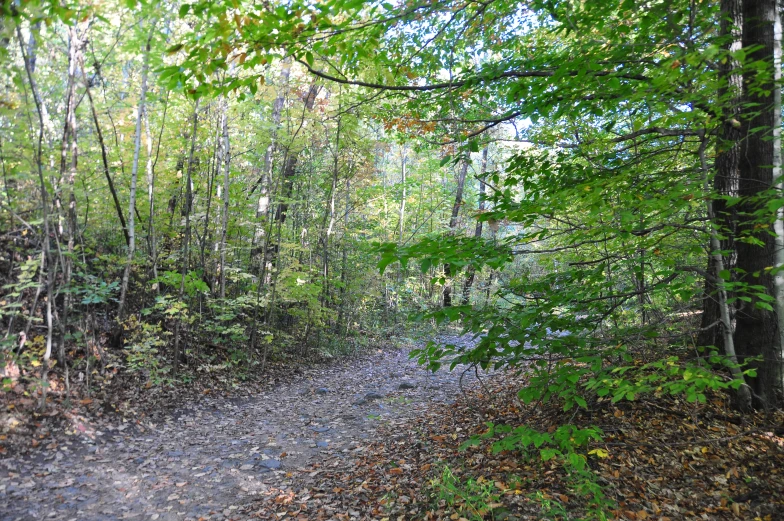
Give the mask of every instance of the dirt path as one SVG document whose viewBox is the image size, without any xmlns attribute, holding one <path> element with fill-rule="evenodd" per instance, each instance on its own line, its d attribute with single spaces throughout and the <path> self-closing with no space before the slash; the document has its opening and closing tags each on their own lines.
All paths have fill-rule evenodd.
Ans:
<svg viewBox="0 0 784 521">
<path fill-rule="evenodd" d="M 280 488 L 288 473 L 322 457 L 351 457 L 381 422 L 412 417 L 435 402 L 452 402 L 459 392 L 460 371 L 430 373 L 409 360 L 406 352 L 396 351 L 350 361 L 325 369 L 314 369 L 290 383 L 241 401 L 207 397 L 163 417 L 157 424 L 119 424 L 103 431 L 93 431 L 89 424 L 78 423 L 70 436 L 63 434 L 59 440 L 36 453 L 22 457 L 9 455 L 0 461 L 0 520 L 12 520 L 219 519 L 231 518 L 238 506 L 273 487 Z M 475 385 L 476 377 L 467 373 L 462 386 Z M 468 341 L 464 339 L 446 338 L 451 343 Z"/>
</svg>

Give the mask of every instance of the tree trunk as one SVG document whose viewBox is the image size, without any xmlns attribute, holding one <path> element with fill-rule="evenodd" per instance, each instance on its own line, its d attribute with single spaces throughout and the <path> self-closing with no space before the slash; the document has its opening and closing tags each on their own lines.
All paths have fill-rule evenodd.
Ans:
<svg viewBox="0 0 784 521">
<path fill-rule="evenodd" d="M 337 327 L 346 334 L 348 330 L 348 321 L 346 320 L 347 312 L 346 314 L 347 303 L 346 298 L 348 281 L 347 258 L 349 243 L 349 227 L 350 205 L 350 191 L 351 187 L 350 180 L 350 176 L 346 175 L 345 188 L 344 228 L 342 242 L 341 277 L 340 302 L 340 308 L 338 314 Z"/>
<path fill-rule="evenodd" d="M 181 280 L 178 295 L 178 303 L 182 306 L 185 287 L 185 281 L 189 267 L 189 243 L 191 222 L 190 217 L 192 202 L 192 173 L 194 161 L 196 138 L 198 127 L 198 120 L 199 98 L 195 103 L 193 114 L 193 122 L 191 132 L 191 141 L 186 176 L 185 201 L 183 210 L 185 215 L 185 224 L 182 245 L 182 253 Z M 180 342 L 181 318 L 179 315 L 185 312 L 183 309 L 176 316 L 174 339 L 174 374 L 178 373 L 180 354 Z"/>
<path fill-rule="evenodd" d="M 713 272 L 709 272 L 713 279 L 716 290 L 716 297 L 719 313 L 719 323 L 717 329 L 721 332 L 723 351 L 733 365 L 730 369 L 732 375 L 735 380 L 739 380 L 744 383 L 738 388 L 736 396 L 736 406 L 743 411 L 751 410 L 752 398 L 751 388 L 745 382 L 734 345 L 733 330 L 725 284 L 722 273 L 725 269 L 717 227 L 717 219 L 714 209 L 714 201 L 707 199 L 706 209 L 710 224 L 710 250 Z M 707 140 L 703 133 L 699 153 L 700 162 L 703 172 L 704 191 L 709 192 L 709 182 L 708 177 L 709 169 L 705 155 Z"/>
<path fill-rule="evenodd" d="M 484 198 L 486 190 L 486 186 L 484 180 L 487 171 L 488 157 L 488 152 L 489 144 L 483 148 L 481 167 L 479 178 L 479 189 L 478 212 L 480 214 L 485 210 L 485 202 Z M 466 279 L 463 289 L 463 302 L 467 304 L 470 302 L 470 294 L 475 278 L 475 267 L 471 265 L 468 267 Z M 482 237 L 483 221 L 477 220 L 475 228 L 474 237 L 478 239 Z"/>
<path fill-rule="evenodd" d="M 760 223 L 752 214 L 760 208 L 760 202 L 754 198 L 773 187 L 774 142 L 771 138 L 774 125 L 774 89 L 772 69 L 774 41 L 774 21 L 777 16 L 775 0 L 744 1 L 743 10 L 743 48 L 756 48 L 746 57 L 750 61 L 765 61 L 772 66 L 761 71 L 751 70 L 744 79 L 743 87 L 744 101 L 742 119 L 743 142 L 741 142 L 739 192 L 742 199 L 738 205 L 738 237 L 745 239 L 736 241 L 737 265 L 740 281 L 748 285 L 759 286 L 769 295 L 776 295 L 770 269 L 775 263 L 775 237 L 772 223 Z M 737 312 L 736 318 L 735 345 L 739 359 L 756 370 L 757 376 L 750 380 L 756 407 L 775 407 L 780 403 L 781 365 L 781 348 L 776 313 L 764 308 L 771 306 L 750 293 L 751 302 L 744 302 Z"/>
<path fill-rule="evenodd" d="M 721 123 L 717 145 L 716 170 L 713 186 L 715 193 L 721 196 L 738 196 L 738 188 L 741 132 L 740 127 L 740 105 L 742 101 L 742 75 L 740 71 L 741 64 L 737 60 L 729 58 L 719 62 L 720 86 L 718 90 L 718 105 L 722 110 L 718 117 Z M 714 346 L 723 350 L 723 335 L 719 326 L 721 322 L 718 295 L 718 288 L 711 278 L 706 278 L 704 285 L 703 300 L 703 310 L 697 342 L 698 346 Z M 737 222 L 737 207 L 728 208 L 724 198 L 716 198 L 712 203 L 716 221 L 722 254 L 722 262 L 726 270 L 734 271 L 736 260 L 734 236 Z M 737 51 L 742 46 L 742 0 L 721 0 L 720 36 L 727 39 L 725 51 Z M 708 266 L 707 273 L 715 272 L 715 256 L 709 244 Z"/>
<path fill-rule="evenodd" d="M 146 44 L 143 66 L 141 76 L 141 89 L 137 111 L 135 131 L 134 152 L 131 177 L 131 183 L 129 199 L 128 226 L 128 253 L 121 283 L 121 291 L 117 317 L 119 321 L 123 321 L 128 287 L 135 251 L 135 227 L 136 197 L 139 161 L 143 120 L 147 91 L 147 82 L 149 67 L 149 58 L 151 47 L 151 42 L 156 25 L 153 21 Z"/>
<path fill-rule="evenodd" d="M 277 135 L 280 125 L 281 115 L 288 89 L 288 83 L 290 72 L 291 62 L 290 58 L 283 59 L 280 80 L 280 87 L 273 105 L 272 116 L 272 128 L 270 142 L 265 152 L 264 161 L 261 175 L 256 185 L 260 187 L 260 194 L 257 209 L 257 217 L 266 216 L 269 211 L 270 203 L 270 186 L 272 174 L 273 162 L 273 157 L 277 147 Z M 251 194 L 256 189 L 255 185 L 251 190 Z"/>
<path fill-rule="evenodd" d="M 71 305 L 70 299 L 71 295 L 70 286 L 72 275 L 73 255 L 75 243 L 75 238 L 78 232 L 77 225 L 75 190 L 75 179 L 78 162 L 78 145 L 76 129 L 76 101 L 75 82 L 77 68 L 81 60 L 82 42 L 76 25 L 71 25 L 69 29 L 69 41 L 65 123 L 61 143 L 60 166 L 60 191 L 67 189 L 66 224 L 62 233 L 67 245 L 67 255 L 62 261 L 64 296 L 60 323 L 60 332 L 58 360 L 64 369 L 65 385 L 68 393 L 70 385 L 67 362 L 65 358 L 65 345 L 68 331 L 68 315 Z M 58 195 L 58 207 L 63 197 Z M 71 158 L 70 165 L 67 160 L 69 153 Z"/>
<path fill-rule="evenodd" d="M 147 152 L 148 156 L 147 160 L 146 171 L 149 210 L 148 223 L 148 247 L 150 258 L 153 279 L 158 279 L 157 264 L 157 239 L 155 233 L 155 201 L 154 197 L 155 179 L 155 168 L 159 155 L 163 131 L 165 126 L 166 116 L 168 109 L 168 93 L 167 91 L 162 120 L 157 142 L 155 154 L 153 158 L 153 144 L 150 126 L 148 111 L 145 111 L 145 129 L 147 140 Z M 159 288 L 158 284 L 155 288 Z"/>
<path fill-rule="evenodd" d="M 465 179 L 470 161 L 468 154 L 463 160 L 460 170 L 457 177 L 457 185 L 455 195 L 455 199 L 449 223 L 450 233 L 455 233 L 458 222 L 459 212 L 463 202 L 462 198 Z M 452 305 L 452 271 L 450 263 L 444 263 L 444 271 L 445 281 L 442 294 L 444 308 Z"/>
<path fill-rule="evenodd" d="M 212 203 L 216 177 L 220 169 L 223 162 L 223 142 L 222 138 L 223 116 L 223 111 L 221 107 L 221 114 L 218 119 L 215 130 L 215 145 L 213 148 L 213 154 L 207 169 L 207 195 L 203 231 L 200 240 L 200 255 L 202 274 L 202 279 L 208 286 L 212 293 L 214 290 L 214 281 L 208 269 L 206 256 L 205 254 L 210 232 L 210 216 L 212 208 Z M 199 294 L 199 302 L 201 302 L 201 294 Z M 195 235 L 198 237 L 198 230 Z M 221 196 L 220 191 L 218 196 Z"/>
<path fill-rule="evenodd" d="M 103 135 L 92 95 L 84 68 L 82 66 L 82 74 L 86 81 L 85 88 L 89 103 L 99 145 L 101 152 L 101 156 L 104 174 L 111 194 L 117 216 L 120 222 L 127 247 L 130 243 L 127 225 L 123 214 L 122 209 L 110 172 L 107 152 Z"/>
<path fill-rule="evenodd" d="M 332 175 L 328 207 L 325 211 L 325 217 L 322 226 L 323 233 L 322 237 L 323 255 L 322 275 L 323 279 L 323 288 L 321 301 L 322 305 L 326 305 L 329 300 L 329 250 L 330 238 L 334 231 L 335 215 L 335 204 L 337 193 L 339 169 L 340 142 L 341 134 L 341 119 L 339 116 L 337 120 L 336 139 L 334 147 Z M 329 225 L 325 227 L 327 216 L 329 220 Z M 337 112 L 340 113 L 340 105 Z"/>
<path fill-rule="evenodd" d="M 407 180 L 407 152 L 405 144 L 402 149 L 401 170 L 401 199 L 399 207 L 399 221 L 398 226 L 399 230 L 398 237 L 398 246 L 402 246 L 403 242 L 403 238 L 405 218 L 405 214 L 407 194 L 406 184 Z"/>
<path fill-rule="evenodd" d="M 224 98 L 224 103 L 222 121 L 222 132 L 224 163 L 223 168 L 224 172 L 223 185 L 223 204 L 221 220 L 221 234 L 219 250 L 220 254 L 220 280 L 219 284 L 220 288 L 219 293 L 221 299 L 225 298 L 225 286 L 226 238 L 228 222 L 229 205 L 230 173 L 230 164 L 231 160 L 230 149 L 230 143 L 228 127 L 228 100 Z"/>
<path fill-rule="evenodd" d="M 294 150 L 293 143 L 289 147 L 284 164 L 282 176 L 282 183 L 280 195 L 280 201 L 277 208 L 275 216 L 276 221 L 283 223 L 286 219 L 290 199 L 293 187 L 293 181 L 296 174 L 296 167 L 301 150 Z M 304 106 L 300 128 L 301 128 L 305 118 L 305 112 L 312 110 L 319 92 L 320 88 L 317 84 L 312 83 L 307 93 L 303 98 Z M 292 135 L 292 141 L 296 137 Z"/>
<path fill-rule="evenodd" d="M 53 324 L 52 302 L 54 293 L 54 259 L 51 251 L 50 240 L 51 229 L 49 213 L 49 198 L 43 171 L 43 140 L 45 128 L 44 123 L 44 109 L 39 90 L 33 74 L 34 66 L 26 52 L 20 26 L 18 24 L 16 28 L 17 37 L 25 67 L 26 75 L 31 88 L 38 118 L 38 133 L 35 154 L 35 162 L 41 193 L 41 204 L 43 224 L 43 249 L 46 266 L 46 289 L 45 293 L 46 307 L 46 337 L 44 354 L 42 359 L 41 372 L 42 393 L 40 404 L 41 411 L 46 408 L 49 363 L 52 350 Z"/>
<path fill-rule="evenodd" d="M 779 354 L 780 360 L 784 361 L 784 270 L 784 228 L 784 208 L 779 207 L 774 227 L 775 231 L 775 265 L 778 270 L 774 278 L 776 302 L 777 325 L 779 336 Z M 784 197 L 784 184 L 782 180 L 782 141 L 781 137 L 782 115 L 782 109 L 781 88 L 775 88 L 774 92 L 773 151 L 773 177 L 779 197 Z M 780 86 L 782 78 L 782 21 L 781 16 L 776 16 L 774 23 L 774 83 Z M 784 367 L 782 367 L 779 374 L 778 390 L 780 394 L 784 388 Z M 781 13 L 781 1 L 776 0 L 776 12 Z"/>
</svg>

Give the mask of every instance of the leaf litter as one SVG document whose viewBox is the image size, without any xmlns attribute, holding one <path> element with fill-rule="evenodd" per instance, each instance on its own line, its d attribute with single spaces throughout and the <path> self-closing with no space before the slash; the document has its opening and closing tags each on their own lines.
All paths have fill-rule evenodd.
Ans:
<svg viewBox="0 0 784 521">
<path fill-rule="evenodd" d="M 681 398 L 666 397 L 613 404 L 609 398 L 596 400 L 586 409 L 564 412 L 558 403 L 525 405 L 516 396 L 525 381 L 525 376 L 497 373 L 482 386 L 474 386 L 454 403 L 435 405 L 416 418 L 397 418 L 379 426 L 371 443 L 357 449 L 353 461 L 330 455 L 300 471 L 284 489 L 269 488 L 244 514 L 260 519 L 335 520 L 445 520 L 490 519 L 508 521 L 542 518 L 544 512 L 549 512 L 545 519 L 580 519 L 586 510 L 586 499 L 570 487 L 563 468 L 552 460 L 543 462 L 538 453 L 526 455 L 511 450 L 494 454 L 489 440 L 461 452 L 460 446 L 472 436 L 487 431 L 486 422 L 516 426 L 523 424 L 551 433 L 559 425 L 570 422 L 579 426 L 597 425 L 605 432 L 604 439 L 586 448 L 590 470 L 614 505 L 607 513 L 616 519 L 673 521 L 680 520 L 780 520 L 784 504 L 784 414 L 736 415 L 724 395 L 712 395 L 706 404 L 690 403 Z M 457 487 L 444 486 L 446 475 Z"/>
<path fill-rule="evenodd" d="M 459 393 L 459 373 L 429 373 L 407 357 L 410 346 L 378 351 L 329 366 L 312 366 L 284 376 L 276 375 L 239 393 L 206 390 L 191 399 L 164 393 L 149 405 L 142 402 L 150 389 L 104 401 L 97 399 L 50 407 L 49 416 L 19 415 L 20 425 L 0 438 L 5 450 L 0 455 L 0 518 L 6 520 L 222 519 L 247 519 L 247 505 L 273 491 L 286 491 L 303 470 L 317 464 L 308 474 L 330 465 L 333 469 L 363 453 L 381 425 L 404 424 L 439 403 L 452 403 Z M 462 383 L 470 386 L 469 376 Z"/>
<path fill-rule="evenodd" d="M 516 397 L 525 377 L 499 372 L 484 376 L 480 385 L 472 371 L 460 383 L 461 371 L 429 373 L 407 358 L 407 349 L 383 352 L 268 382 L 238 398 L 209 392 L 173 407 L 128 408 L 126 416 L 95 416 L 96 403 L 85 403 L 74 413 L 61 413 L 64 428 L 42 425 L 25 453 L 10 444 L 0 459 L 0 511 L 5 519 L 162 519 L 296 519 L 460 520 L 481 518 L 508 521 L 541 518 L 543 505 L 549 505 L 552 519 L 575 519 L 585 511 L 585 498 L 570 488 L 561 466 L 513 451 L 493 453 L 489 440 L 463 451 L 458 448 L 473 435 L 487 431 L 486 423 L 530 426 L 546 432 L 567 421 L 580 426 L 597 425 L 606 433 L 602 441 L 587 447 L 589 467 L 614 504 L 616 519 L 673 521 L 682 519 L 775 521 L 784 507 L 784 415 L 736 415 L 723 395 L 713 395 L 704 405 L 670 397 L 612 404 L 609 399 L 595 400 L 587 409 L 565 412 L 556 404 L 524 405 Z M 449 495 L 441 493 L 447 474 L 456 486 Z M 470 342 L 464 337 L 441 339 L 453 343 Z M 484 494 L 478 504 L 476 490 Z"/>
</svg>

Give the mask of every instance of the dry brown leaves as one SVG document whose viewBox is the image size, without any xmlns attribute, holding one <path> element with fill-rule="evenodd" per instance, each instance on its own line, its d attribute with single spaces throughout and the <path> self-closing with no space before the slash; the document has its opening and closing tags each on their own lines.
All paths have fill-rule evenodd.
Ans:
<svg viewBox="0 0 784 521">
<path fill-rule="evenodd" d="M 457 520 L 483 516 L 487 519 L 535 519 L 541 512 L 541 500 L 560 505 L 575 519 L 585 510 L 586 499 L 570 488 L 563 469 L 555 462 L 542 462 L 539 456 L 508 452 L 492 454 L 489 441 L 461 452 L 458 446 L 472 435 L 486 431 L 485 421 L 516 426 L 524 424 L 542 430 L 554 430 L 558 424 L 597 425 L 605 432 L 604 440 L 587 448 L 607 451 L 606 458 L 589 456 L 589 466 L 608 497 L 616 503 L 615 518 L 630 520 L 750 520 L 773 521 L 780 518 L 784 502 L 784 414 L 741 416 L 734 412 L 724 396 L 712 395 L 707 404 L 691 404 L 678 397 L 651 397 L 646 400 L 612 404 L 609 399 L 593 402 L 588 410 L 563 412 L 558 403 L 535 406 L 521 404 L 515 393 L 524 382 L 509 375 L 467 394 L 451 406 L 439 406 L 411 422 L 381 426 L 375 439 L 355 459 L 332 457 L 294 476 L 294 487 L 284 492 L 275 491 L 246 511 L 247 516 L 265 519 L 389 519 Z M 450 505 L 434 496 L 432 484 L 438 481 L 446 464 L 459 481 L 489 485 L 494 493 L 483 510 L 461 509 L 460 498 Z"/>
</svg>

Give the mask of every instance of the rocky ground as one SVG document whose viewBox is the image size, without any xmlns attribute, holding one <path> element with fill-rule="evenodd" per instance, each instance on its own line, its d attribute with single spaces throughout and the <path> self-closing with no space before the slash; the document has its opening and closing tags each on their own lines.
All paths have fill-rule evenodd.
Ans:
<svg viewBox="0 0 784 521">
<path fill-rule="evenodd" d="M 128 418 L 94 424 L 85 417 L 74 417 L 70 427 L 42 442 L 34 451 L 23 455 L 9 450 L 0 460 L 0 519 L 8 520 L 223 519 L 241 516 L 242 506 L 272 488 L 284 489 L 291 474 L 319 460 L 350 459 L 365 447 L 380 426 L 418 416 L 436 403 L 451 403 L 459 394 L 461 385 L 466 388 L 477 384 L 475 373 L 451 372 L 442 369 L 433 375 L 409 359 L 405 350 L 379 351 L 367 357 L 347 361 L 328 368 L 312 368 L 289 382 L 245 399 L 219 398 L 207 394 L 183 407 L 136 422 Z M 468 343 L 470 339 L 448 337 L 440 340 L 451 343 Z"/>
</svg>

